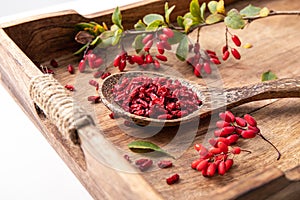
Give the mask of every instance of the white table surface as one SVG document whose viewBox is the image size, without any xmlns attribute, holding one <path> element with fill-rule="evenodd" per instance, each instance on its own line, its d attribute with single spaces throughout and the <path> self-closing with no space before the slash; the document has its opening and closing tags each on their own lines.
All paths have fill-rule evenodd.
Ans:
<svg viewBox="0 0 300 200">
<path fill-rule="evenodd" d="M 0 172 L 0 199 L 5 200 L 86 200 L 92 199 L 92 198 L 71 171 L 25 114 L 19 106 L 0 83 L 0 119 L 1 129 L 0 133 L 1 137 L 0 153 L 1 157 Z M 5 1 L 1 0 L 0 13 L 0 23 L 20 18 L 49 12 L 69 9 L 73 9 L 82 14 L 92 13 L 122 5 L 138 1 L 139 0 L 111 0 L 109 1 L 99 0 L 29 0 L 25 1 L 21 0 L 13 0 Z"/>
</svg>

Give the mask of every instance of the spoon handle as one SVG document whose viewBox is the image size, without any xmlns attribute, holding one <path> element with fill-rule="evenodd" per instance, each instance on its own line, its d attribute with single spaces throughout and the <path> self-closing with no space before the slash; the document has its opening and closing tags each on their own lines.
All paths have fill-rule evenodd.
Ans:
<svg viewBox="0 0 300 200">
<path fill-rule="evenodd" d="M 271 81 L 267 81 L 255 84 L 242 87 L 226 89 L 224 93 L 226 100 L 227 108 L 231 108 L 249 102 L 267 99 L 285 98 L 300 97 L 300 77 L 296 77 L 294 78 L 289 78 L 279 79 Z"/>
</svg>

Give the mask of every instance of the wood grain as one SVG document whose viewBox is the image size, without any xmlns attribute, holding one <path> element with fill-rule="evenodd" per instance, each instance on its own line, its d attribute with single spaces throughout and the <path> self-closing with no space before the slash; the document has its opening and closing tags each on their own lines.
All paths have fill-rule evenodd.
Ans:
<svg viewBox="0 0 300 200">
<path fill-rule="evenodd" d="M 126 199 L 212 199 L 262 199 L 267 198 L 272 199 L 281 198 L 297 199 L 299 183 L 299 166 L 300 149 L 299 133 L 300 127 L 299 114 L 300 110 L 298 98 L 266 100 L 246 104 L 232 109 L 233 113 L 240 116 L 246 113 L 251 113 L 257 120 L 264 136 L 277 146 L 283 155 L 280 160 L 276 162 L 276 152 L 264 141 L 257 137 L 251 140 L 241 141 L 242 148 L 252 150 L 251 154 L 243 154 L 235 157 L 235 164 L 231 171 L 224 176 L 217 176 L 210 179 L 202 177 L 200 173 L 190 169 L 190 163 L 197 158 L 197 153 L 192 149 L 192 144 L 203 142 L 211 132 L 216 115 L 201 120 L 197 126 L 184 127 L 184 134 L 180 134 L 179 127 L 167 128 L 154 130 L 137 127 L 124 127 L 121 119 L 112 120 L 107 116 L 110 112 L 103 104 L 91 104 L 86 101 L 87 95 L 95 94 L 94 89 L 83 83 L 91 78 L 92 71 L 82 74 L 69 75 L 65 68 L 70 63 L 76 66 L 80 58 L 71 54 L 80 47 L 74 41 L 75 32 L 74 25 L 79 22 L 92 20 L 99 21 L 110 21 L 110 11 L 98 13 L 85 17 L 79 15 L 73 11 L 65 11 L 57 13 L 44 15 L 3 24 L 0 33 L 0 68 L 1 80 L 20 105 L 24 111 L 95 199 L 113 199 L 117 198 Z M 260 82 L 260 75 L 270 69 L 281 78 L 287 78 L 299 76 L 300 72 L 299 62 L 300 52 L 298 51 L 300 44 L 298 31 L 300 27 L 298 16 L 277 16 L 255 21 L 247 26 L 244 30 L 232 31 L 240 36 L 243 42 L 250 42 L 254 47 L 250 49 L 240 49 L 243 58 L 239 61 L 231 59 L 217 68 L 222 80 L 222 87 L 226 88 L 239 87 Z M 88 113 L 93 114 L 99 135 L 93 130 L 83 130 L 78 132 L 83 139 L 81 147 L 73 146 L 62 138 L 56 128 L 48 120 L 37 114 L 32 101 L 27 93 L 30 79 L 41 73 L 33 63 L 41 63 L 48 66 L 51 58 L 56 58 L 61 67 L 55 69 L 55 77 L 62 85 L 73 84 L 79 89 L 74 93 L 70 93 L 76 101 L 84 105 Z M 131 141 L 136 140 L 137 135 L 175 152 L 174 167 L 166 170 L 156 170 L 155 166 L 151 172 L 143 173 L 127 173 L 113 168 L 94 155 L 113 152 L 113 158 L 122 160 L 125 153 L 131 155 L 133 160 L 140 157 L 127 150 L 127 144 Z M 141 16 L 154 10 L 161 12 L 163 1 L 149 1 L 147 5 L 137 4 L 122 8 L 123 17 L 126 27 L 130 27 Z M 202 28 L 200 40 L 203 48 L 215 50 L 219 54 L 220 50 L 224 43 L 224 28 L 222 24 Z M 245 2 L 241 1 L 231 5 L 240 8 L 250 3 L 262 7 L 266 6 L 275 10 L 299 10 L 300 6 L 297 0 L 290 0 L 288 5 L 284 0 L 261 1 L 253 0 Z M 205 80 L 194 77 L 186 64 L 171 59 L 161 71 L 172 69 L 188 80 L 202 84 L 213 80 Z M 181 178 L 180 183 L 170 186 L 165 183 L 165 179 L 174 173 L 180 174 Z M 176 15 L 185 12 L 187 5 L 184 1 L 169 1 L 169 5 L 176 4 Z M 172 149 L 168 144 L 176 137 L 179 145 Z M 188 148 L 181 152 L 178 147 L 186 145 L 187 142 Z M 89 145 L 90 138 L 96 138 L 93 145 Z M 154 157 L 155 162 L 162 158 L 171 159 L 168 157 Z M 113 67 L 107 66 L 109 71 L 117 72 Z M 190 37 L 195 38 L 197 33 L 193 32 Z M 100 144 L 108 142 L 108 146 Z M 134 168 L 134 163 L 128 167 Z M 132 70 L 133 66 L 126 69 Z"/>
</svg>

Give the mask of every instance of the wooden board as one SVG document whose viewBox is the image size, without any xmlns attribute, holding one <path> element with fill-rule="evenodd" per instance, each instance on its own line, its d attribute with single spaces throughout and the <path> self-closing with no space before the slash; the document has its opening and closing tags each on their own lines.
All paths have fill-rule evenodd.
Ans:
<svg viewBox="0 0 300 200">
<path fill-rule="evenodd" d="M 77 65 L 79 58 L 72 53 L 80 47 L 74 40 L 75 33 L 74 26 L 77 22 L 87 21 L 110 22 L 111 11 L 98 13 L 85 17 L 79 15 L 73 11 L 65 11 L 3 24 L 0 33 L 0 68 L 1 80 L 49 142 L 95 199 L 194 199 L 201 198 L 230 199 L 234 198 L 249 199 L 281 198 L 296 199 L 299 195 L 300 165 L 299 133 L 300 131 L 299 108 L 300 98 L 267 100 L 249 103 L 231 110 L 239 116 L 250 112 L 257 120 L 263 134 L 277 146 L 283 155 L 280 160 L 276 162 L 276 152 L 265 142 L 259 138 L 243 142 L 243 149 L 250 149 L 253 153 L 236 156 L 234 167 L 227 175 L 210 178 L 202 177 L 200 173 L 190 169 L 190 163 L 197 158 L 197 154 L 193 149 L 192 144 L 203 142 L 211 118 L 203 120 L 192 143 L 174 163 L 174 168 L 134 174 L 123 172 L 110 167 L 93 157 L 93 150 L 89 149 L 88 141 L 82 141 L 82 146 L 74 145 L 63 137 L 55 126 L 41 114 L 36 113 L 33 102 L 28 93 L 29 83 L 31 78 L 41 73 L 33 63 L 41 63 L 49 66 L 49 61 L 54 57 L 61 66 L 55 69 L 55 77 L 62 85 L 73 84 L 80 87 L 82 83 L 80 74 L 69 75 L 65 68 L 69 64 Z M 300 70 L 298 59 L 300 55 L 299 49 L 300 43 L 298 30 L 300 29 L 299 16 L 277 16 L 255 21 L 242 30 L 232 32 L 237 33 L 243 41 L 253 44 L 253 49 L 241 49 L 242 58 L 239 62 L 233 59 L 217 67 L 225 87 L 236 87 L 259 82 L 261 74 L 270 69 L 281 78 L 299 76 Z M 124 161 L 121 154 L 116 153 L 116 149 L 123 149 L 128 154 L 127 143 L 136 139 L 128 134 L 143 132 L 141 128 L 127 128 L 117 125 L 118 120 L 113 120 L 108 117 L 109 111 L 101 104 L 92 105 L 88 104 L 85 97 L 89 94 L 93 94 L 94 90 L 87 85 L 71 95 L 95 116 L 94 120 L 99 128 L 99 134 L 95 139 L 111 142 L 105 146 L 93 146 L 98 151 L 108 151 L 116 155 L 120 162 Z M 121 8 L 125 27 L 130 28 L 140 18 L 148 12 L 163 12 L 163 1 L 149 1 Z M 215 50 L 218 54 L 225 41 L 219 38 L 224 38 L 225 28 L 222 24 L 202 28 L 200 41 L 203 48 Z M 288 5 L 282 0 L 262 1 L 239 1 L 231 6 L 241 8 L 250 3 L 262 7 L 266 6 L 275 10 L 299 10 L 300 6 L 297 0 L 291 0 Z M 154 136 L 148 139 L 164 147 L 177 134 L 177 127 L 164 129 Z M 167 64 L 180 72 L 186 79 L 202 83 L 202 79 L 196 78 L 184 63 L 180 64 L 175 59 Z M 169 1 L 170 5 L 176 4 L 175 15 L 184 13 L 188 7 L 184 1 Z M 174 173 L 180 174 L 181 178 L 180 183 L 170 186 L 165 183 L 165 178 Z M 108 67 L 109 71 L 116 72 L 116 68 Z M 196 31 L 189 36 L 196 39 Z M 184 129 L 187 133 L 194 132 L 189 129 Z"/>
</svg>

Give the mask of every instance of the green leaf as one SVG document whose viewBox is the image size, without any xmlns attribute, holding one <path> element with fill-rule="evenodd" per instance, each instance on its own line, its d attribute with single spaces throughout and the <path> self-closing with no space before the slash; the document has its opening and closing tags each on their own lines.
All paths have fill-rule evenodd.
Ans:
<svg viewBox="0 0 300 200">
<path fill-rule="evenodd" d="M 240 9 L 240 14 L 244 16 L 245 17 L 250 17 L 259 15 L 261 9 L 260 7 L 256 7 L 250 4 L 249 5 L 241 10 Z"/>
<path fill-rule="evenodd" d="M 97 45 L 100 41 L 101 43 L 101 41 L 100 37 L 96 37 L 90 44 L 92 46 Z"/>
<path fill-rule="evenodd" d="M 190 12 L 192 16 L 200 20 L 201 16 L 200 15 L 200 8 L 198 0 L 192 0 L 190 4 Z"/>
<path fill-rule="evenodd" d="M 185 36 L 186 38 L 186 35 L 178 31 L 174 30 L 173 29 L 174 35 L 173 37 L 168 39 L 168 43 L 171 45 L 178 44 Z"/>
<path fill-rule="evenodd" d="M 210 13 L 214 14 L 217 13 L 217 8 L 218 2 L 216 1 L 210 1 L 208 4 L 208 8 L 210 12 Z"/>
<path fill-rule="evenodd" d="M 259 13 L 260 16 L 263 17 L 267 17 L 269 15 L 270 11 L 268 8 L 265 7 L 261 9 Z"/>
<path fill-rule="evenodd" d="M 164 24 L 164 22 L 160 20 L 154 20 L 156 21 L 151 21 L 153 22 L 149 24 L 146 28 L 147 31 L 154 31 L 158 29 L 159 27 L 160 26 Z"/>
<path fill-rule="evenodd" d="M 143 38 L 143 35 L 141 34 L 136 36 L 134 41 L 133 42 L 132 46 L 135 50 L 137 54 L 138 53 L 143 49 L 144 45 L 142 42 Z"/>
<path fill-rule="evenodd" d="M 200 8 L 200 17 L 202 22 L 206 21 L 205 20 L 204 16 L 206 8 L 206 3 L 205 2 L 203 3 L 202 4 Z"/>
<path fill-rule="evenodd" d="M 179 43 L 179 44 L 176 50 L 176 55 L 179 60 L 184 61 L 186 60 L 188 54 L 189 48 L 188 38 L 185 34 L 184 36 Z"/>
<path fill-rule="evenodd" d="M 151 142 L 147 141 L 134 141 L 130 143 L 129 142 L 128 147 L 129 149 L 135 152 L 145 152 L 154 151 L 166 154 L 172 157 L 173 157 L 164 150 L 155 144 Z"/>
<path fill-rule="evenodd" d="M 183 24 L 184 26 L 185 32 L 188 32 L 191 27 L 192 27 L 194 23 L 192 19 L 190 18 L 184 18 Z"/>
<path fill-rule="evenodd" d="M 83 30 L 87 28 L 87 29 L 91 29 L 95 26 L 91 23 L 81 22 L 83 23 L 79 23 L 75 25 L 75 28 L 77 28 L 81 30 Z"/>
<path fill-rule="evenodd" d="M 215 14 L 211 14 L 207 17 L 205 22 L 208 24 L 213 24 L 224 20 L 225 17 L 223 17 L 225 16 L 217 13 Z"/>
<path fill-rule="evenodd" d="M 278 78 L 274 73 L 269 70 L 269 71 L 263 73 L 261 77 L 261 80 L 264 81 L 274 80 Z"/>
<path fill-rule="evenodd" d="M 146 25 L 141 21 L 143 20 L 139 20 L 134 26 L 135 30 L 145 30 L 146 29 Z"/>
<path fill-rule="evenodd" d="M 183 25 L 184 18 L 182 16 L 178 16 L 177 18 L 177 22 L 180 27 L 184 28 L 184 23 Z"/>
<path fill-rule="evenodd" d="M 240 29 L 244 28 L 245 24 L 245 20 L 244 22 L 242 15 L 235 9 L 230 10 L 227 14 L 227 15 L 224 20 L 225 24 L 230 28 L 235 29 Z"/>
<path fill-rule="evenodd" d="M 122 30 L 120 29 L 118 30 L 116 30 L 113 37 L 112 42 L 112 44 L 113 46 L 119 43 L 120 39 L 122 35 Z"/>
<path fill-rule="evenodd" d="M 170 24 L 170 15 L 174 9 L 175 7 L 175 5 L 174 5 L 170 8 L 169 9 L 168 2 L 166 2 L 165 5 L 165 20 L 167 24 Z"/>
<path fill-rule="evenodd" d="M 149 14 L 143 17 L 143 22 L 147 25 L 149 25 L 155 21 L 164 21 L 164 17 L 162 15 L 158 14 Z"/>
<path fill-rule="evenodd" d="M 121 29 L 123 30 L 122 22 L 122 18 L 121 13 L 119 7 L 116 7 L 116 8 L 113 13 L 112 16 L 112 22 L 116 25 Z"/>
</svg>

